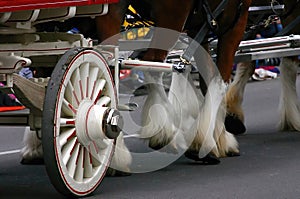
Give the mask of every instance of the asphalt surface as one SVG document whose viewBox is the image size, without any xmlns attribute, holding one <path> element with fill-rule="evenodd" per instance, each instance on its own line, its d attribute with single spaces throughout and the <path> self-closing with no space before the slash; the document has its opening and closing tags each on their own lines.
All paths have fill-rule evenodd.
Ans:
<svg viewBox="0 0 300 199">
<path fill-rule="evenodd" d="M 247 130 L 246 134 L 237 137 L 240 144 L 241 156 L 221 159 L 220 165 L 207 166 L 199 164 L 182 157 L 170 165 L 159 170 L 146 173 L 138 173 L 125 177 L 106 177 L 96 191 L 87 198 L 108 199 L 191 199 L 205 198 L 214 199 L 220 198 L 225 199 L 257 199 L 261 198 L 268 199 L 295 199 L 300 198 L 300 134 L 296 132 L 279 132 L 276 127 L 279 116 L 277 109 L 279 100 L 280 81 L 277 79 L 258 82 L 249 82 L 246 88 L 244 104 Z M 44 165 L 21 165 L 18 150 L 22 145 L 23 127 L 0 127 L 0 198 L 37 198 L 54 199 L 63 198 L 54 188 L 51 184 L 46 173 Z M 130 150 L 139 150 L 144 147 L 142 143 L 135 139 L 128 137 L 127 142 Z M 135 113 L 131 112 L 131 119 L 139 123 L 139 108 Z M 125 125 L 125 131 L 135 130 L 135 127 Z M 143 97 L 139 97 L 137 101 L 144 101 Z M 297 81 L 299 87 L 300 81 Z"/>
</svg>

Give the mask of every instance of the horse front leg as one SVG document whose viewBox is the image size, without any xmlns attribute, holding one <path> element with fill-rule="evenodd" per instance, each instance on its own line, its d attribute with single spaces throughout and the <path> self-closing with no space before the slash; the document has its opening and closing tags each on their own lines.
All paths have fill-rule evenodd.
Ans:
<svg viewBox="0 0 300 199">
<path fill-rule="evenodd" d="M 245 29 L 247 24 L 248 14 L 248 10 L 252 0 L 243 0 L 241 1 L 231 1 L 228 6 L 229 8 L 224 12 L 223 16 L 223 20 L 221 20 L 221 24 L 224 28 L 220 30 L 220 35 L 218 35 L 219 41 L 218 39 L 217 61 L 217 65 L 220 72 L 222 78 L 224 82 L 228 83 L 230 82 L 232 67 L 233 66 L 235 53 L 244 34 Z M 231 135 L 226 130 L 224 126 L 225 118 L 225 114 L 218 114 L 217 122 L 216 126 L 220 128 L 215 129 L 214 135 L 217 143 L 219 152 L 221 156 L 226 156 L 239 155 L 239 151 L 236 139 Z M 233 14 L 231 8 L 239 6 L 239 13 Z M 225 103 L 221 103 L 220 109 L 227 109 L 221 106 L 226 106 Z M 232 28 L 232 23 L 236 20 Z M 227 31 L 226 27 L 231 27 Z M 238 15 L 237 19 L 234 18 Z"/>
<path fill-rule="evenodd" d="M 243 0 L 239 1 L 230 1 L 228 5 L 229 8 L 225 10 L 221 21 L 220 22 L 220 28 L 218 38 L 217 61 L 217 65 L 219 70 L 222 77 L 225 82 L 229 83 L 231 79 L 232 66 L 233 66 L 235 54 L 242 39 L 246 28 L 248 17 L 248 10 L 250 5 L 252 1 L 250 0 Z M 239 11 L 232 10 L 232 8 L 236 8 L 239 7 Z M 236 19 L 237 14 L 238 18 Z"/>
<path fill-rule="evenodd" d="M 219 157 L 225 157 L 230 156 L 228 157 L 234 156 L 238 156 L 240 155 L 238 147 L 239 147 L 238 143 L 233 134 L 230 133 L 226 131 L 226 129 L 224 125 L 224 119 L 226 115 L 226 102 L 223 100 L 221 103 L 218 111 L 216 120 L 216 124 L 214 132 L 214 137 L 216 141 L 219 155 Z"/>
<path fill-rule="evenodd" d="M 149 147 L 155 150 L 165 151 L 166 152 L 177 153 L 177 147 L 174 141 L 174 135 L 177 130 L 175 119 L 176 115 L 172 106 L 168 99 L 168 97 L 163 84 L 163 73 L 155 72 L 145 72 L 145 78 L 148 95 L 143 108 L 142 113 L 142 127 L 140 133 L 140 137 L 144 139 L 149 141 L 148 143 Z"/>
<path fill-rule="evenodd" d="M 177 116 L 176 111 L 167 96 L 162 84 L 162 77 L 161 77 L 147 86 L 148 91 L 148 95 L 143 112 L 143 125 L 141 133 L 141 137 L 149 137 L 149 146 L 155 150 L 159 150 L 163 148 L 170 152 L 177 152 L 178 144 L 184 146 L 184 140 L 180 139 L 183 143 L 177 143 L 176 139 L 181 137 L 178 129 L 180 125 L 178 121 L 180 117 Z M 141 59 L 147 61 L 164 62 L 169 50 L 174 46 L 179 36 L 192 5 L 193 1 L 179 0 L 166 0 L 162 1 L 158 0 L 152 0 L 148 2 L 152 5 L 152 13 L 155 18 L 155 28 L 153 28 L 153 33 L 150 45 L 146 52 L 144 54 Z M 145 75 L 149 77 L 150 73 Z M 170 21 L 170 19 L 174 19 L 174 21 Z M 165 146 L 169 146 L 166 149 Z"/>
</svg>

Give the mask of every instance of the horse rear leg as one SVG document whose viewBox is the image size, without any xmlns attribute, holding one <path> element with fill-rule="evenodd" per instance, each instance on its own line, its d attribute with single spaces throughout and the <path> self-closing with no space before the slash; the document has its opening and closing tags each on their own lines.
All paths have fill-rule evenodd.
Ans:
<svg viewBox="0 0 300 199">
<path fill-rule="evenodd" d="M 114 155 L 113 154 L 112 160 L 110 166 L 107 171 L 106 175 L 109 176 L 123 176 L 130 175 L 131 170 L 130 169 L 131 164 L 132 162 L 132 158 L 129 150 L 125 144 L 124 139 L 122 131 L 118 137 L 117 137 Z"/>
<path fill-rule="evenodd" d="M 170 49 L 174 45 L 183 29 L 184 24 L 193 5 L 193 0 L 162 0 L 164 1 L 158 0 L 147 0 L 151 3 L 153 16 L 155 17 L 155 26 L 159 28 L 154 29 L 152 40 L 152 46 L 163 46 L 164 49 Z M 143 57 L 143 60 L 152 61 L 162 61 L 166 58 L 167 52 L 166 50 L 155 48 L 157 49 L 149 48 Z M 160 29 L 162 28 L 169 29 L 169 30 Z M 172 35 L 170 31 L 170 30 L 173 30 Z"/>
<path fill-rule="evenodd" d="M 229 88 L 226 94 L 226 99 L 227 115 L 225 121 L 226 130 L 231 133 L 235 135 L 245 133 L 246 129 L 244 125 L 244 114 L 242 108 L 243 97 L 244 93 L 245 87 L 249 79 L 254 72 L 255 68 L 255 66 L 254 62 L 242 62 L 244 63 L 240 63 L 237 65 L 236 74 L 234 80 L 229 86 Z"/>
<path fill-rule="evenodd" d="M 300 106 L 298 100 L 296 88 L 296 86 L 297 70 L 299 62 L 296 61 L 297 57 L 293 58 L 295 59 L 287 58 L 283 58 L 280 65 L 281 75 L 281 80 L 282 84 L 281 89 L 280 103 L 279 108 L 281 115 L 280 114 L 280 119 L 279 126 L 280 130 L 293 130 L 300 131 L 300 125 L 299 121 L 300 115 Z"/>
<path fill-rule="evenodd" d="M 42 144 L 41 140 L 37 137 L 37 132 L 32 130 L 30 130 L 30 127 L 26 127 L 24 133 L 23 141 L 24 145 L 20 152 L 21 154 L 22 159 L 21 160 L 21 164 L 41 164 L 44 162 L 43 159 L 43 153 Z"/>
</svg>

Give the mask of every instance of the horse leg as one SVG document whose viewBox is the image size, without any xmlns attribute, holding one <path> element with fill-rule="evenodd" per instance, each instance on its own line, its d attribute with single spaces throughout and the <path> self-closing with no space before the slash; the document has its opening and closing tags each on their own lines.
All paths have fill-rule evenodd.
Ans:
<svg viewBox="0 0 300 199">
<path fill-rule="evenodd" d="M 168 51 L 174 44 L 177 40 L 182 29 L 185 21 L 192 6 L 193 1 L 179 0 L 167 0 L 161 1 L 157 0 L 151 1 L 153 15 L 155 18 L 155 25 L 159 28 L 154 28 L 153 36 L 151 41 L 150 48 L 145 53 L 142 58 L 142 60 L 163 62 L 167 55 Z M 177 116 L 168 98 L 167 97 L 162 85 L 155 84 L 157 85 L 148 86 L 148 99 L 146 100 L 145 107 L 143 111 L 143 121 L 142 136 L 147 134 L 152 136 L 149 141 L 149 147 L 156 149 L 160 149 L 166 145 L 173 145 L 174 138 L 176 137 L 177 129 L 176 125 L 174 123 Z M 157 119 L 162 117 L 161 111 L 152 111 L 159 106 L 161 110 L 165 110 L 164 113 L 165 114 L 164 119 L 159 120 Z M 175 23 L 170 22 L 170 18 L 176 19 Z M 160 133 L 155 133 L 154 129 L 158 129 Z M 177 151 L 177 145 L 172 147 Z M 162 121 L 167 121 L 167 123 L 162 123 Z M 157 46 L 161 46 L 160 50 Z M 163 80 L 159 80 L 160 83 Z M 170 143 L 172 139 L 172 143 Z"/>
<path fill-rule="evenodd" d="M 227 92 L 225 98 L 227 110 L 227 114 L 225 120 L 225 126 L 227 131 L 235 135 L 241 134 L 245 132 L 246 130 L 245 126 L 244 125 L 244 114 L 242 108 L 242 104 L 245 87 L 249 79 L 254 72 L 255 68 L 255 63 L 253 62 L 241 62 L 243 63 L 238 63 L 236 71 L 236 74 L 232 83 L 230 84 Z"/>
<path fill-rule="evenodd" d="M 142 113 L 142 127 L 140 133 L 140 137 L 149 141 L 149 147 L 156 150 L 162 150 L 167 152 L 176 153 L 178 149 L 174 141 L 173 143 L 174 134 L 177 130 L 177 128 L 174 121 L 176 116 L 174 110 L 169 101 L 163 85 L 163 73 L 155 72 L 145 72 L 145 80 L 147 84 L 148 96 L 145 102 Z"/>
<path fill-rule="evenodd" d="M 152 4 L 152 12 L 155 19 L 155 27 L 161 27 L 166 29 L 173 30 L 172 35 L 168 30 L 165 33 L 163 29 L 154 29 L 152 40 L 152 44 L 159 44 L 164 46 L 164 49 L 170 49 L 174 45 L 183 29 L 184 24 L 193 5 L 193 0 L 163 0 L 165 1 L 157 0 L 149 0 L 150 4 Z M 167 50 L 149 48 L 143 57 L 143 60 L 152 61 L 160 61 L 160 62 L 164 61 L 167 55 Z"/>
<path fill-rule="evenodd" d="M 279 107 L 281 115 L 280 114 L 280 119 L 279 126 L 280 130 L 293 130 L 300 131 L 300 125 L 299 121 L 300 115 L 300 107 L 297 96 L 296 86 L 297 70 L 299 62 L 298 63 L 297 57 L 289 58 L 288 59 L 287 57 L 282 59 L 280 66 L 281 76 L 281 80 L 282 84 L 281 89 L 280 103 Z"/>
<path fill-rule="evenodd" d="M 226 108 L 225 101 L 223 100 L 220 106 L 217 114 L 216 125 L 214 133 L 214 137 L 216 141 L 218 149 L 219 155 L 220 157 L 233 156 L 239 156 L 240 154 L 238 148 L 238 143 L 233 134 L 230 133 L 226 131 L 224 124 L 224 120 L 226 113 Z"/>
<path fill-rule="evenodd" d="M 234 62 L 234 57 L 237 49 L 243 37 L 245 28 L 246 28 L 248 16 L 248 10 L 252 0 L 242 0 L 240 6 L 238 13 L 232 14 L 232 9 L 225 10 L 221 22 L 220 26 L 225 27 L 218 32 L 223 35 L 218 35 L 217 63 L 218 68 L 222 77 L 225 82 L 229 82 L 231 77 L 232 66 Z M 229 3 L 234 4 L 234 2 L 238 4 L 241 2 L 239 1 L 230 1 Z M 238 6 L 229 4 L 228 7 L 236 8 Z M 240 15 L 236 20 L 235 15 Z M 234 25 L 231 24 L 234 23 Z"/>
<path fill-rule="evenodd" d="M 101 16 L 95 18 L 96 27 L 97 33 L 97 39 L 98 37 L 100 43 L 103 44 L 108 44 L 112 45 L 112 40 L 107 40 L 106 42 L 106 39 L 110 38 L 115 35 L 120 36 L 121 26 L 123 22 L 125 15 L 127 9 L 129 5 L 129 0 L 120 0 L 119 3 L 111 4 L 109 6 L 108 14 Z M 117 39 L 113 40 L 117 42 Z"/>
<path fill-rule="evenodd" d="M 30 130 L 30 127 L 26 127 L 25 130 L 23 140 L 24 145 L 20 152 L 21 154 L 22 159 L 21 160 L 21 164 L 42 164 L 43 162 L 43 153 L 42 144 L 41 140 L 37 137 L 37 132 L 35 131 Z"/>
<path fill-rule="evenodd" d="M 99 40 L 102 45 L 108 44 L 113 45 L 118 43 L 110 43 L 113 42 L 117 42 L 120 37 L 120 28 L 122 23 L 124 19 L 125 13 L 127 9 L 129 4 L 129 0 L 122 0 L 118 3 L 109 5 L 109 14 L 95 18 L 96 22 L 97 34 Z M 124 141 L 122 132 L 118 137 L 116 141 L 116 147 L 111 163 L 110 167 L 107 172 L 107 176 L 127 176 L 130 172 L 130 167 L 132 160 L 131 154 Z M 117 37 L 112 36 L 118 36 Z"/>
<path fill-rule="evenodd" d="M 163 43 L 167 46 L 168 45 L 171 47 L 177 39 L 179 32 L 181 32 L 185 21 L 192 7 L 193 3 L 192 1 L 184 1 L 180 0 L 175 2 L 170 0 L 166 0 L 164 1 L 160 1 L 160 6 L 155 6 L 158 8 L 154 10 L 154 14 L 161 17 L 156 19 L 156 26 L 161 27 L 168 28 L 173 30 L 178 31 L 178 35 L 168 35 L 167 37 L 160 37 L 159 34 L 154 33 L 154 42 Z M 194 160 L 201 161 L 205 163 L 214 164 L 219 163 L 219 159 L 215 158 L 218 154 L 212 131 L 207 131 L 210 125 L 204 125 L 205 117 L 202 119 L 197 119 L 196 123 L 198 128 L 196 132 L 195 138 L 189 149 L 186 153 L 186 156 Z M 148 60 L 163 61 L 166 55 L 166 51 L 162 51 L 155 49 L 149 49 L 145 55 L 143 59 Z M 170 23 L 170 18 L 176 18 L 176 23 Z M 211 100 L 206 100 L 207 106 L 208 108 Z M 202 112 L 209 112 L 205 107 Z M 185 6 L 178 6 L 178 4 L 183 5 Z M 178 95 L 182 95 L 182 93 L 178 93 Z M 173 4 L 175 6 L 169 6 Z M 183 16 L 182 14 L 186 12 Z M 201 150 L 201 154 L 199 153 Z M 172 36 L 173 38 L 169 37 Z"/>
<path fill-rule="evenodd" d="M 190 159 L 200 162 L 204 164 L 217 164 L 221 161 L 217 158 L 218 154 L 215 141 L 214 141 L 212 129 L 210 121 L 208 121 L 211 117 L 206 114 L 211 114 L 207 108 L 213 106 L 211 103 L 211 98 L 205 99 L 202 93 L 199 89 L 195 87 L 194 83 L 191 77 L 190 71 L 185 71 L 184 74 L 173 73 L 172 80 L 169 93 L 169 99 L 171 103 L 175 110 L 176 114 L 180 116 L 179 120 L 176 124 L 180 124 L 176 133 L 177 137 L 184 136 L 184 141 L 181 139 L 177 139 L 176 142 L 183 150 L 189 149 L 185 152 L 185 156 Z M 211 85 L 209 88 L 209 97 L 215 89 Z M 209 117 L 200 118 L 205 115 Z M 206 106 L 201 106 L 205 103 L 206 101 Z M 189 96 L 188 98 L 185 96 Z"/>
<path fill-rule="evenodd" d="M 116 146 L 114 154 L 111 162 L 106 174 L 108 176 L 125 176 L 130 175 L 130 166 L 132 162 L 132 158 L 130 152 L 126 146 L 124 142 L 123 133 L 121 132 L 116 141 Z"/>
<path fill-rule="evenodd" d="M 217 116 L 221 114 L 219 114 L 219 107 L 222 103 L 223 97 L 225 93 L 226 85 L 221 78 L 218 76 L 213 78 L 208 87 L 207 93 L 206 93 L 203 106 L 201 107 L 200 112 L 197 119 L 196 118 L 197 132 L 195 138 L 185 155 L 189 158 L 193 159 L 197 161 L 202 161 L 206 164 L 217 164 L 220 162 L 218 158 L 220 155 L 214 135 L 215 130 L 216 126 Z"/>
<path fill-rule="evenodd" d="M 237 12 L 238 17 L 239 18 L 235 19 L 235 15 L 232 14 L 232 9 L 227 9 L 223 14 L 221 22 L 222 27 L 227 27 L 235 21 L 234 26 L 226 31 L 221 35 L 219 35 L 217 57 L 217 65 L 221 75 L 223 81 L 228 83 L 230 80 L 232 68 L 233 63 L 236 50 L 239 44 L 242 39 L 247 22 L 248 16 L 248 9 L 251 3 L 251 0 L 243 0 L 241 1 L 230 1 L 227 7 L 234 8 L 239 7 L 239 12 Z M 215 138 L 220 138 L 216 140 L 217 143 L 221 141 L 223 142 L 218 144 L 219 150 L 222 156 L 229 154 L 234 154 L 238 155 L 238 149 L 237 142 L 234 137 L 230 135 L 224 128 L 215 129 Z M 218 114 L 218 117 L 216 126 L 220 127 L 224 124 L 225 118 L 224 114 Z M 220 30 L 221 33 L 225 30 Z"/>
</svg>

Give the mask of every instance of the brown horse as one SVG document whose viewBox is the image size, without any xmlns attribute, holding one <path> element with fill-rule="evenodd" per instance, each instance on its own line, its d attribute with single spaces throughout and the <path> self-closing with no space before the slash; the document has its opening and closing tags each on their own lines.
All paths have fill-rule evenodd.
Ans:
<svg viewBox="0 0 300 199">
<path fill-rule="evenodd" d="M 298 55 L 293 57 L 284 57 L 281 61 L 280 66 L 282 87 L 281 91 L 280 104 L 280 111 L 281 115 L 279 125 L 279 130 L 293 130 L 300 131 L 299 119 L 300 117 L 300 111 L 297 99 L 296 86 L 297 68 L 299 64 Z M 242 103 L 244 90 L 247 82 L 254 72 L 255 68 L 255 62 L 244 62 L 238 64 L 237 70 L 235 78 L 233 82 L 230 86 L 226 97 L 227 107 L 228 113 L 243 122 L 244 122 L 244 114 L 241 105 Z M 271 15 L 279 15 L 279 16 L 284 27 L 288 27 L 288 32 L 284 29 L 285 35 L 296 34 L 300 34 L 300 30 L 299 21 L 300 20 L 296 21 L 297 17 L 299 18 L 300 6 L 300 2 L 297 0 L 284 0 L 279 2 L 285 5 L 284 11 L 279 13 L 271 13 Z M 265 6 L 270 5 L 270 1 L 253 0 L 252 5 L 255 6 Z M 245 133 L 239 129 L 237 130 L 235 129 L 236 134 Z"/>
<path fill-rule="evenodd" d="M 195 34 L 201 25 L 205 22 L 207 14 L 201 7 L 203 1 L 183 0 L 166 0 L 162 1 L 154 0 L 136 0 L 130 1 L 122 0 L 117 4 L 111 5 L 108 15 L 97 18 L 96 22 L 98 38 L 101 42 L 108 38 L 119 33 L 121 24 L 124 18 L 125 10 L 129 4 L 133 4 L 139 13 L 139 7 L 142 3 L 144 10 L 151 10 L 151 15 L 156 26 L 174 30 L 178 32 L 186 31 L 192 38 Z M 232 66 L 236 50 L 243 36 L 247 21 L 248 9 L 252 0 L 230 0 L 227 4 L 220 16 L 215 17 L 218 24 L 218 29 L 213 31 L 218 38 L 217 65 L 221 79 L 216 81 L 215 86 L 221 88 L 219 93 L 222 93 L 226 86 L 225 84 L 230 82 Z M 201 160 L 198 156 L 201 147 L 205 146 L 211 149 L 210 155 L 212 155 L 213 163 L 218 163 L 217 157 L 223 157 L 229 154 L 238 154 L 239 152 L 236 140 L 233 136 L 226 131 L 223 124 L 224 120 L 224 108 L 218 110 L 219 123 L 213 122 L 215 128 L 212 135 L 207 135 L 204 127 L 201 127 L 202 123 L 198 122 L 197 132 L 195 138 L 186 155 L 195 160 Z M 160 49 L 148 49 L 142 58 L 143 60 L 164 62 L 168 51 Z M 155 140 L 163 143 L 155 143 L 149 144 L 154 148 L 159 148 L 170 142 L 169 138 Z M 154 32 L 152 42 L 162 42 L 166 39 Z M 221 1 L 209 1 L 209 9 L 214 10 Z M 169 43 L 165 44 L 171 47 L 178 38 L 178 35 L 172 35 L 172 39 L 168 38 Z M 202 115 L 210 114 L 211 110 L 203 108 Z M 197 116 L 194 120 L 200 120 Z M 163 136 L 162 133 L 155 136 Z M 187 20 L 192 23 L 186 23 Z"/>
</svg>

